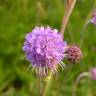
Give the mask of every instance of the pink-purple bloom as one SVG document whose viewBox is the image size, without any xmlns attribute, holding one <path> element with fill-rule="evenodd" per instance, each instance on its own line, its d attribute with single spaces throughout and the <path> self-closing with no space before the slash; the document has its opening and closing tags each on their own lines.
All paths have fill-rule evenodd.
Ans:
<svg viewBox="0 0 96 96">
<path fill-rule="evenodd" d="M 96 80 L 96 68 L 92 68 L 90 71 L 91 78 L 92 80 Z"/>
<path fill-rule="evenodd" d="M 36 68 L 41 72 L 39 73 L 43 73 L 46 74 L 46 70 L 49 70 L 50 69 L 54 71 L 55 70 L 56 70 L 57 63 L 58 65 L 59 63 L 62 67 L 63 65 L 64 64 L 60 63 L 66 55 L 65 56 L 65 52 L 67 45 L 65 41 L 63 41 L 63 36 L 60 34 L 59 34 L 57 29 L 52 29 L 49 27 L 36 27 L 31 31 L 33 32 L 28 33 L 26 36 L 23 48 L 24 53 L 25 52 L 27 60 L 30 62 L 31 62 L 32 66 Z"/>
<path fill-rule="evenodd" d="M 92 19 L 89 21 L 93 24 L 96 25 L 96 10 L 93 14 Z"/>
</svg>

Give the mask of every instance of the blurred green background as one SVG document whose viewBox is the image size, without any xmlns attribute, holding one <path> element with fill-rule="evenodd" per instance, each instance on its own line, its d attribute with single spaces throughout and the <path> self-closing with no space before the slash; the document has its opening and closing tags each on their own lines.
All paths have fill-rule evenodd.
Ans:
<svg viewBox="0 0 96 96">
<path fill-rule="evenodd" d="M 39 96 L 39 86 L 38 79 L 35 74 L 31 71 L 27 71 L 27 66 L 28 68 L 29 64 L 24 57 L 24 53 L 22 49 L 23 44 L 26 33 L 31 32 L 32 28 L 36 27 L 34 26 L 39 26 L 44 25 L 44 26 L 48 25 L 54 28 L 60 29 L 65 6 L 67 0 L 0 0 L 0 52 L 0 96 Z M 68 69 L 64 71 L 62 71 L 60 67 L 57 74 L 53 78 L 51 85 L 48 91 L 47 96 L 72 96 L 72 89 L 73 83 L 77 76 L 82 72 L 87 71 L 91 68 L 95 66 L 96 66 L 96 26 L 89 24 L 86 29 L 82 33 L 81 31 L 83 27 L 86 22 L 91 16 L 90 11 L 94 10 L 96 6 L 96 0 L 77 0 L 77 2 L 73 12 L 67 26 L 65 33 L 65 40 L 70 44 L 75 44 L 79 45 L 81 41 L 81 39 L 84 39 L 84 42 L 81 48 L 83 52 L 83 58 L 80 62 L 80 63 L 75 65 Z M 96 96 L 96 81 L 91 81 L 91 83 L 90 84 L 88 78 L 85 78 L 79 83 L 77 91 L 77 96 Z"/>
</svg>

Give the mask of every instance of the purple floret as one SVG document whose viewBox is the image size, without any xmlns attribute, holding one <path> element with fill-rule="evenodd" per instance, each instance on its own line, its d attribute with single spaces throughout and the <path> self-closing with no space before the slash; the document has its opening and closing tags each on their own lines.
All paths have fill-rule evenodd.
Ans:
<svg viewBox="0 0 96 96">
<path fill-rule="evenodd" d="M 96 68 L 95 67 L 91 69 L 90 72 L 91 78 L 92 80 L 96 80 Z"/>
<path fill-rule="evenodd" d="M 26 36 L 23 48 L 24 53 L 25 52 L 27 60 L 30 61 L 33 67 L 39 68 L 43 69 L 42 68 L 54 69 L 59 62 L 61 62 L 66 55 L 64 53 L 67 47 L 66 43 L 67 42 L 63 41 L 63 36 L 60 34 L 59 34 L 57 29 L 52 29 L 49 27 L 36 27 L 31 31 L 33 32 L 28 33 Z"/>
<path fill-rule="evenodd" d="M 93 24 L 96 25 L 96 11 L 94 11 L 93 14 L 93 16 L 91 20 L 89 21 Z"/>
</svg>

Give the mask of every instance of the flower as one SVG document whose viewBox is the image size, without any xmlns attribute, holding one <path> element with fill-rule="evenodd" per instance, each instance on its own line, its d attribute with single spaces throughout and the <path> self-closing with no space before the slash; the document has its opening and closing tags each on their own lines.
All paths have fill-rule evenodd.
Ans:
<svg viewBox="0 0 96 96">
<path fill-rule="evenodd" d="M 92 19 L 89 21 L 93 24 L 96 25 L 96 11 L 94 11 L 93 14 Z"/>
<path fill-rule="evenodd" d="M 52 29 L 49 27 L 36 27 L 31 31 L 33 32 L 28 33 L 26 36 L 23 48 L 24 53 L 25 52 L 27 60 L 32 63 L 33 68 L 35 68 L 40 72 L 38 73 L 47 74 L 49 69 L 51 69 L 53 72 L 56 71 L 56 67 L 59 63 L 62 66 L 64 66 L 61 62 L 66 55 L 64 52 L 65 52 L 67 45 L 65 41 L 63 41 L 63 36 L 60 34 L 59 34 L 57 29 Z"/>
<path fill-rule="evenodd" d="M 82 55 L 82 53 L 79 47 L 75 45 L 70 45 L 72 46 L 68 46 L 68 48 L 67 48 L 65 53 L 66 53 L 68 61 L 73 62 L 71 63 L 75 63 L 79 61 Z"/>
<path fill-rule="evenodd" d="M 92 80 L 96 80 L 96 68 L 92 68 L 90 71 L 90 75 Z"/>
</svg>

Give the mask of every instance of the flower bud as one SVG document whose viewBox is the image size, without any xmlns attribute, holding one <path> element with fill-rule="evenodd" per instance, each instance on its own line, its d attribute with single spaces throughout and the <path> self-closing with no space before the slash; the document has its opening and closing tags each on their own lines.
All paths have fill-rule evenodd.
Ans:
<svg viewBox="0 0 96 96">
<path fill-rule="evenodd" d="M 93 15 L 90 21 L 92 24 L 96 25 L 96 11 L 92 13 L 94 14 Z"/>
<path fill-rule="evenodd" d="M 96 68 L 94 68 L 90 70 L 90 75 L 92 80 L 96 80 Z"/>
<path fill-rule="evenodd" d="M 66 52 L 68 61 L 73 62 L 71 63 L 75 63 L 79 61 L 82 55 L 82 53 L 79 47 L 75 45 L 71 45 L 73 46 L 68 46 L 68 49 L 67 47 L 65 54 Z"/>
</svg>

